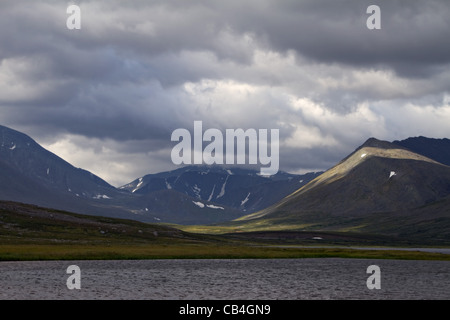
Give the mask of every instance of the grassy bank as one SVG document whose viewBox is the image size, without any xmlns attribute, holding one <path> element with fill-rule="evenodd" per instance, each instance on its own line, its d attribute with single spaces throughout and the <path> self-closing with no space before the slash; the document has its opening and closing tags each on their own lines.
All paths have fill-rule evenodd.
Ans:
<svg viewBox="0 0 450 320">
<path fill-rule="evenodd" d="M 301 248 L 257 247 L 241 245 L 114 245 L 110 246 L 98 245 L 23 245 L 0 245 L 0 261 L 51 260 L 96 260 L 145 259 L 232 259 L 246 258 L 250 259 L 287 258 L 353 258 L 376 259 L 443 260 L 450 261 L 450 255 L 445 254 L 414 251 L 390 250 L 373 250 L 342 248 Z"/>
<path fill-rule="evenodd" d="M 46 209 L 33 206 L 7 202 L 0 205 L 0 261 L 29 260 L 142 259 L 180 259 L 189 258 L 193 259 L 236 258 L 326 258 L 330 257 L 388 259 L 423 259 L 450 260 L 450 255 L 412 251 L 350 249 L 346 246 L 403 246 L 414 245 L 413 243 L 401 242 L 396 239 L 373 235 L 363 235 L 347 233 L 315 232 L 276 232 L 219 234 L 193 233 L 197 230 L 182 231 L 173 226 L 150 224 L 134 221 L 75 214 L 62 211 Z M 332 246 L 329 248 L 316 248 L 313 244 L 325 246 Z M 286 247 L 286 245 L 295 246 L 308 246 L 304 248 Z M 319 243 L 314 239 L 320 237 Z"/>
</svg>

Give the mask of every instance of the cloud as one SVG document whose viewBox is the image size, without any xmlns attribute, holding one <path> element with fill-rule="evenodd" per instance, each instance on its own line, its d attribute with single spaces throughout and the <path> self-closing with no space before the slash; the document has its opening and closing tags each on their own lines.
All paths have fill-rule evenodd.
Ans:
<svg viewBox="0 0 450 320">
<path fill-rule="evenodd" d="M 167 154 L 171 151 L 159 148 L 152 148 L 151 143 L 147 142 L 143 144 L 142 142 L 130 141 L 126 143 L 120 142 L 110 139 L 103 139 L 91 138 L 79 135 L 67 134 L 65 135 L 60 135 L 52 141 L 45 139 L 39 142 L 48 150 L 57 154 L 64 159 L 70 159 L 70 163 L 76 167 L 86 169 L 88 167 L 90 171 L 103 178 L 107 178 L 107 182 L 118 187 L 123 185 L 137 178 L 150 173 L 172 170 L 176 167 L 171 163 L 167 161 Z"/>
<path fill-rule="evenodd" d="M 368 1 L 346 0 L 333 1 L 307 0 L 186 1 L 182 0 L 148 1 L 80 1 L 82 30 L 67 30 L 66 3 L 50 0 L 40 1 L 4 0 L 0 5 L 0 122 L 27 133 L 67 160 L 119 185 L 126 183 L 144 174 L 172 168 L 170 133 L 177 128 L 192 130 L 193 120 L 202 120 L 205 128 L 280 128 L 281 170 L 293 171 L 326 169 L 342 158 L 371 136 L 391 140 L 418 135 L 449 137 L 448 117 L 450 78 L 450 44 L 448 37 L 450 8 L 445 0 L 431 0 L 426 3 L 403 0 L 380 3 L 382 30 L 370 31 L 366 27 Z"/>
</svg>

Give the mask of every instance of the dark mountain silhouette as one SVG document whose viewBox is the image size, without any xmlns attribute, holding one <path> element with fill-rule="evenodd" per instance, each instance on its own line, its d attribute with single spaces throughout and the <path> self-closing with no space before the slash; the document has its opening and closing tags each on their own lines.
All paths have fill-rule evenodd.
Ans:
<svg viewBox="0 0 450 320">
<path fill-rule="evenodd" d="M 450 139 L 438 139 L 428 138 L 421 136 L 419 137 L 413 137 L 400 141 L 394 141 L 393 144 L 401 146 L 410 150 L 414 152 L 425 156 L 429 158 L 444 164 L 450 166 Z"/>
</svg>

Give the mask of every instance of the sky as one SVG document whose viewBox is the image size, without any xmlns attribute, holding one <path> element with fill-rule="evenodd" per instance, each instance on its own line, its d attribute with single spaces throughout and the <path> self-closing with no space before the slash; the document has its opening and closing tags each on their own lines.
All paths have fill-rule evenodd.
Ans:
<svg viewBox="0 0 450 320">
<path fill-rule="evenodd" d="M 194 121 L 203 121 L 203 129 L 279 129 L 280 170 L 294 173 L 327 170 L 371 137 L 391 141 L 417 136 L 450 139 L 450 6 L 447 0 L 412 1 L 408 0 L 230 0 L 186 0 L 128 1 L 106 0 L 72 2 L 51 0 L 32 1 L 2 0 L 0 4 L 0 124 L 26 133 L 43 146 L 77 167 L 91 171 L 115 186 L 120 186 L 144 175 L 178 168 L 171 160 L 171 151 L 175 144 L 170 137 L 177 127 L 193 131 Z M 80 8 L 81 29 L 68 29 L 67 22 L 73 15 L 66 10 L 73 3 Z M 366 10 L 371 4 L 380 7 L 380 29 L 368 29 L 367 20 L 374 17 Z"/>
</svg>

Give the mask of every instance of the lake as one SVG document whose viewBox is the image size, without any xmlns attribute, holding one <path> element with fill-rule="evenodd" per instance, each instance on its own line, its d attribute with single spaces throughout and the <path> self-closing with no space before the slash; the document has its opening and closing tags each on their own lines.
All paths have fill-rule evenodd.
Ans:
<svg viewBox="0 0 450 320">
<path fill-rule="evenodd" d="M 14 299 L 29 300 L 55 300 L 90 299 L 109 300 L 113 299 L 136 300 L 144 299 L 153 300 L 266 300 L 383 299 L 450 299 L 450 262 L 444 261 L 346 259 L 336 258 L 318 258 L 316 259 L 207 259 L 139 260 L 81 261 L 0 262 L 0 298 L 4 300 Z M 65 282 L 71 275 L 66 272 L 69 265 L 77 265 L 81 272 L 80 281 L 81 289 L 69 290 Z M 368 289 L 366 281 L 372 275 L 366 272 L 370 265 L 377 265 L 380 269 L 379 277 L 381 289 Z"/>
</svg>

